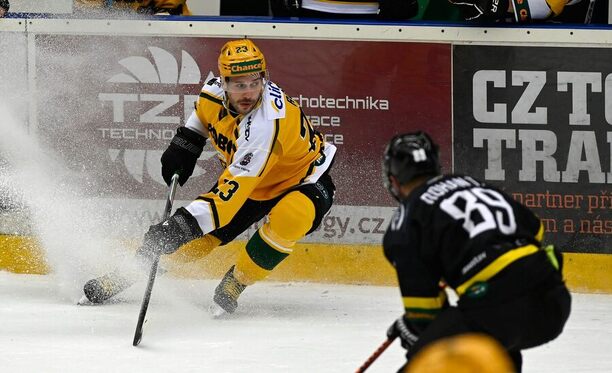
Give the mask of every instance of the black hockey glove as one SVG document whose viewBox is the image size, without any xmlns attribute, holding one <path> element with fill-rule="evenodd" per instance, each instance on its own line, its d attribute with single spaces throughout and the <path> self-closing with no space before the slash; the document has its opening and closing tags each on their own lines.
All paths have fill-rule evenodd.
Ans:
<svg viewBox="0 0 612 373">
<path fill-rule="evenodd" d="M 493 22 L 506 17 L 509 4 L 509 0 L 448 0 L 451 4 L 459 6 L 461 9 L 465 20 L 474 21 Z"/>
<path fill-rule="evenodd" d="M 201 154 L 206 143 L 206 138 L 191 130 L 185 127 L 179 127 L 169 146 L 164 152 L 161 157 L 162 171 L 162 175 L 165 182 L 170 185 L 172 176 L 176 173 L 179 173 L 179 184 L 183 186 L 192 174 L 198 158 Z"/>
<path fill-rule="evenodd" d="M 198 224 L 197 220 L 184 208 L 180 208 L 169 219 L 161 223 L 150 226 L 149 230 L 144 236 L 143 244 L 138 254 L 147 257 L 156 254 L 170 254 L 175 252 L 178 248 L 186 243 L 203 236 L 203 233 Z"/>
<path fill-rule="evenodd" d="M 378 18 L 382 20 L 404 20 L 412 18 L 418 14 L 418 10 L 419 8 L 417 0 L 379 0 L 379 9 Z"/>
<path fill-rule="evenodd" d="M 387 338 L 392 339 L 396 337 L 400 337 L 402 347 L 408 350 L 417 342 L 418 338 L 418 333 L 411 326 L 409 321 L 403 316 L 401 316 L 388 328 L 387 333 Z"/>
</svg>

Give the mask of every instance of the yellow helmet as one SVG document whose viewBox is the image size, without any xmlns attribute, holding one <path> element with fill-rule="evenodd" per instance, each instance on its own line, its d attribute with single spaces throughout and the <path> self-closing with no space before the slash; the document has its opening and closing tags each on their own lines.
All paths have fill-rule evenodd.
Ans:
<svg viewBox="0 0 612 373">
<path fill-rule="evenodd" d="M 227 42 L 222 48 L 218 60 L 218 66 L 220 74 L 222 78 L 245 75 L 256 73 L 266 73 L 266 63 L 264 55 L 256 45 L 250 39 L 240 39 Z"/>
<path fill-rule="evenodd" d="M 406 373 L 510 373 L 516 371 L 505 349 L 494 339 L 483 334 L 469 333 L 439 340 L 425 347 L 414 356 L 407 366 Z"/>
</svg>

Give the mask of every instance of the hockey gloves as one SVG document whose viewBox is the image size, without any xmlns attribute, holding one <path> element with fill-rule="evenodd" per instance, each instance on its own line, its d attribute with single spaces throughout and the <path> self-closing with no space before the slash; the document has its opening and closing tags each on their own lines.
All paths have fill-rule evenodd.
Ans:
<svg viewBox="0 0 612 373">
<path fill-rule="evenodd" d="M 492 22 L 504 18 L 508 12 L 509 0 L 449 0 L 450 3 L 459 6 L 462 10 L 465 20 L 475 21 Z"/>
<path fill-rule="evenodd" d="M 388 328 L 387 333 L 387 339 L 393 339 L 396 337 L 400 337 L 402 347 L 408 350 L 417 342 L 418 338 L 418 333 L 411 327 L 410 322 L 402 315 Z"/>
<path fill-rule="evenodd" d="M 193 173 L 197 160 L 201 154 L 206 143 L 206 138 L 191 130 L 185 127 L 179 127 L 169 146 L 164 152 L 161 158 L 162 170 L 162 175 L 165 182 L 170 185 L 172 177 L 175 173 L 179 173 L 179 183 L 182 187 Z"/>
<path fill-rule="evenodd" d="M 170 254 L 175 252 L 181 246 L 195 239 L 203 236 L 203 233 L 198 224 L 197 220 L 184 208 L 180 208 L 169 219 L 161 223 L 150 226 L 149 231 L 145 234 L 143 245 L 138 254 L 147 257 L 156 254 Z"/>
</svg>

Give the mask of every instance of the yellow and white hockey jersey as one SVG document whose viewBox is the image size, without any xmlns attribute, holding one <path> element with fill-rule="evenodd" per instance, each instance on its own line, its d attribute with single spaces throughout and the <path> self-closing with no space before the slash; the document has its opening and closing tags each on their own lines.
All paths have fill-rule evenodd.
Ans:
<svg viewBox="0 0 612 373">
<path fill-rule="evenodd" d="M 197 220 L 204 234 L 228 224 L 247 199 L 260 200 L 270 200 L 301 184 L 315 183 L 324 172 L 330 167 L 337 148 L 332 144 L 325 143 L 321 135 L 314 130 L 299 106 L 274 83 L 267 80 L 260 103 L 247 115 L 235 115 L 228 111 L 223 104 L 225 97 L 220 78 L 213 78 L 206 83 L 201 92 L 194 111 L 186 123 L 187 127 L 201 134 L 208 132 L 208 137 L 216 150 L 225 168 L 212 191 L 202 195 L 190 204 L 186 208 Z"/>
</svg>

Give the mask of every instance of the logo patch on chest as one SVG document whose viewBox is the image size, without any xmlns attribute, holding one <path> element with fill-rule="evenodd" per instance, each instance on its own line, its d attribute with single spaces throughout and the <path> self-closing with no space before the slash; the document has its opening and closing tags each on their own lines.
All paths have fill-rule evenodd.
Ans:
<svg viewBox="0 0 612 373">
<path fill-rule="evenodd" d="M 240 165 L 245 166 L 246 166 L 250 163 L 251 159 L 252 161 L 253 153 L 247 153 L 242 159 L 240 162 Z"/>
</svg>

